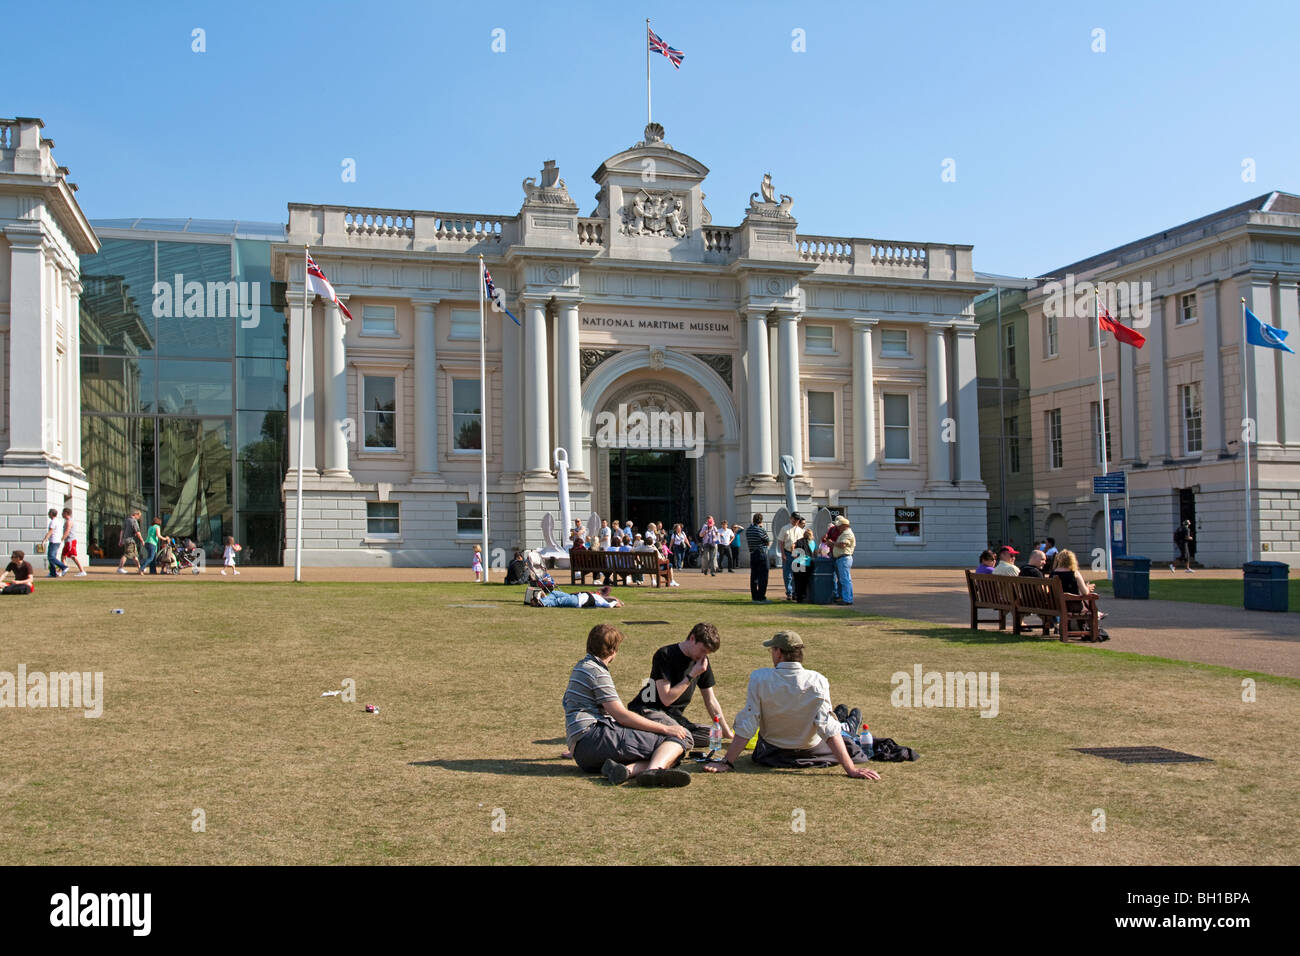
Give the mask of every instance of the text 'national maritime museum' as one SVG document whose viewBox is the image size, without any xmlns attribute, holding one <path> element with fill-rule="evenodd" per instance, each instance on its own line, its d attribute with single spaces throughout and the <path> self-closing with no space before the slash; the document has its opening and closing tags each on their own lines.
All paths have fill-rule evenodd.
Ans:
<svg viewBox="0 0 1300 956">
<path fill-rule="evenodd" d="M 164 220 L 93 222 L 100 250 L 82 250 L 79 350 L 81 462 L 63 460 L 69 488 L 84 478 L 89 535 L 104 557 L 113 557 L 120 518 L 135 503 L 163 517 L 167 530 L 211 543 L 233 533 L 251 547 L 254 563 L 293 563 L 300 375 L 304 378 L 302 562 L 308 565 L 465 565 L 482 535 L 479 474 L 486 435 L 491 547 L 541 547 L 543 516 L 558 513 L 555 449 L 566 449 L 572 515 L 700 527 L 707 515 L 746 525 L 755 511 L 769 519 L 787 500 L 781 458 L 793 459 L 798 506 L 839 508 L 854 522 L 859 565 L 965 564 L 986 545 L 986 492 L 980 480 L 974 298 L 989 287 L 972 270 L 971 246 L 828 237 L 801 233 L 787 197 L 764 175 L 739 226 L 716 226 L 704 204 L 705 165 L 664 143 L 662 126 L 650 124 L 643 139 L 596 169 L 596 209 L 583 217 L 552 161 L 523 183 L 524 203 L 514 216 L 289 204 L 287 227 Z M 514 316 L 486 311 L 486 409 L 480 406 L 479 255 Z M 355 320 L 313 294 L 304 304 L 304 246 L 308 246 Z M 62 481 L 48 460 L 46 482 Z"/>
</svg>

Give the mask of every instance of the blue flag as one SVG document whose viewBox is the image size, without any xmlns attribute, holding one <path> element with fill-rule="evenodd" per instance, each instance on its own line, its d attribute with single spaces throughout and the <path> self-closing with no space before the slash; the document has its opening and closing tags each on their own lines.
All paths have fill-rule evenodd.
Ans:
<svg viewBox="0 0 1300 956">
<path fill-rule="evenodd" d="M 1246 308 L 1246 341 L 1252 345 L 1282 350 L 1295 354 L 1295 350 L 1288 346 L 1285 341 L 1289 331 L 1266 325 Z"/>
</svg>

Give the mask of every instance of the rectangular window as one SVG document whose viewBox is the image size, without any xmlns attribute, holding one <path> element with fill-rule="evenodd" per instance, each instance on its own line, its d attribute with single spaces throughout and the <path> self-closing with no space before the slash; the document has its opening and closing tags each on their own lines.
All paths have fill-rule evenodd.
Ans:
<svg viewBox="0 0 1300 956">
<path fill-rule="evenodd" d="M 887 394 L 883 396 L 884 418 L 885 462 L 911 462 L 910 439 L 910 416 L 909 397 L 905 395 L 893 395 Z"/>
<path fill-rule="evenodd" d="M 880 332 L 880 356 L 909 357 L 908 342 L 908 330 L 885 329 Z"/>
<path fill-rule="evenodd" d="M 920 540 L 921 536 L 921 508 L 895 508 L 895 533 L 897 538 Z"/>
<path fill-rule="evenodd" d="M 810 459 L 831 460 L 835 459 L 835 411 L 834 394 L 830 392 L 808 391 L 807 396 L 808 407 L 807 413 Z"/>
<path fill-rule="evenodd" d="M 1008 458 L 1008 471 L 1014 475 L 1020 472 L 1020 449 L 1018 429 L 1018 416 L 1013 416 L 1005 419 L 1004 425 L 1006 445 Z"/>
<path fill-rule="evenodd" d="M 479 336 L 479 314 L 477 310 L 452 309 L 450 327 L 449 338 L 453 340 L 477 340 Z"/>
<path fill-rule="evenodd" d="M 364 449 L 369 450 L 395 450 L 397 433 L 396 422 L 396 378 L 391 376 L 379 376 L 365 375 L 363 381 Z"/>
<path fill-rule="evenodd" d="M 362 311 L 362 334 L 373 335 L 396 336 L 397 332 L 396 325 L 395 306 L 365 305 Z"/>
<path fill-rule="evenodd" d="M 805 331 L 805 343 L 806 351 L 810 353 L 828 353 L 834 351 L 834 345 L 833 328 L 829 326 L 806 326 Z"/>
<path fill-rule="evenodd" d="M 479 379 L 455 379 L 452 383 L 452 424 L 453 448 L 458 451 L 480 451 L 482 446 L 482 429 Z"/>
<path fill-rule="evenodd" d="M 1186 455 L 1201 454 L 1202 448 L 1201 383 L 1195 382 L 1187 385 L 1179 385 L 1179 403 L 1182 411 L 1184 451 Z"/>
<path fill-rule="evenodd" d="M 1046 414 L 1046 429 L 1048 440 L 1047 445 L 1049 453 L 1049 469 L 1058 469 L 1063 468 L 1063 452 L 1061 420 L 1061 408 L 1049 410 Z"/>
<path fill-rule="evenodd" d="M 1197 316 L 1197 299 L 1196 294 L 1192 292 L 1180 296 L 1180 302 L 1177 317 L 1176 324 L 1185 324 L 1196 320 Z"/>
<path fill-rule="evenodd" d="M 1005 329 L 1005 363 L 1004 374 L 1008 377 L 1016 378 L 1016 346 L 1015 329 L 1014 325 L 1008 325 Z"/>
<path fill-rule="evenodd" d="M 457 502 L 457 535 L 482 535 L 482 509 L 479 502 Z"/>
<path fill-rule="evenodd" d="M 1098 465 L 1102 463 L 1100 438 L 1102 427 L 1099 403 L 1093 401 L 1090 405 L 1090 413 L 1092 433 L 1092 445 L 1094 458 Z M 1108 398 L 1105 402 L 1105 439 L 1106 459 L 1107 463 L 1113 462 L 1111 433 L 1112 415 L 1110 408 L 1110 402 Z"/>
<path fill-rule="evenodd" d="M 1046 357 L 1050 358 L 1055 357 L 1059 354 L 1058 349 L 1058 318 L 1055 316 L 1047 316 L 1045 321 L 1046 323 L 1046 334 L 1045 338 L 1046 350 Z"/>
<path fill-rule="evenodd" d="M 367 502 L 367 535 L 371 537 L 380 536 L 398 536 L 400 532 L 399 503 L 395 502 Z"/>
</svg>

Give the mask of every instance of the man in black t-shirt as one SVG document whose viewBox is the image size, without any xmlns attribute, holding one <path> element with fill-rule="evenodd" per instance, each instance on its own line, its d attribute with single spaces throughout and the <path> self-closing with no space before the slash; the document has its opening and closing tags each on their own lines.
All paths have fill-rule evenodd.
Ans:
<svg viewBox="0 0 1300 956">
<path fill-rule="evenodd" d="M 720 648 L 720 638 L 715 625 L 702 622 L 694 626 L 684 641 L 659 648 L 653 655 L 651 675 L 639 694 L 628 703 L 628 709 L 659 723 L 675 723 L 691 730 L 696 748 L 708 748 L 710 725 L 697 725 L 687 719 L 683 714 L 698 685 L 710 718 L 718 717 L 724 739 L 732 737 L 731 729 L 713 691 L 716 681 L 707 656 Z"/>
<path fill-rule="evenodd" d="M 0 577 L 0 586 L 3 594 L 31 594 L 34 589 L 34 570 L 31 564 L 25 560 L 25 553 L 19 549 L 11 553 L 11 560 Z M 7 580 L 12 576 L 12 584 Z"/>
</svg>

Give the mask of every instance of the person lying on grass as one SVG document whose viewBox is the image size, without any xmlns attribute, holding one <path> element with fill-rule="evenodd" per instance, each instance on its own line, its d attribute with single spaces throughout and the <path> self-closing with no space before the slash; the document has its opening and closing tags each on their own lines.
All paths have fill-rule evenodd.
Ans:
<svg viewBox="0 0 1300 956">
<path fill-rule="evenodd" d="M 629 711 L 621 702 L 608 668 L 625 636 L 611 624 L 599 624 L 591 629 L 586 641 L 587 655 L 574 666 L 563 699 L 566 738 L 575 762 L 585 773 L 602 773 L 611 783 L 620 784 L 632 779 L 642 786 L 678 787 L 690 784 L 690 774 L 675 767 L 692 742 L 691 732 L 684 727 L 662 725 Z"/>
<path fill-rule="evenodd" d="M 695 724 L 685 717 L 684 712 L 698 686 L 709 716 L 719 722 L 724 738 L 732 738 L 732 733 L 713 690 L 716 682 L 709 655 L 716 653 L 720 646 L 720 637 L 715 626 L 705 621 L 695 624 L 684 641 L 659 648 L 652 657 L 651 673 L 641 692 L 627 704 L 629 710 L 665 725 L 676 724 L 691 730 L 695 747 L 705 748 L 709 746 L 710 725 Z"/>
<path fill-rule="evenodd" d="M 539 594 L 535 596 L 533 606 L 542 607 L 566 607 L 587 608 L 591 607 L 616 608 L 624 606 L 624 602 L 613 596 L 609 585 L 598 591 L 584 591 L 570 594 L 554 587 L 548 594 Z"/>
<path fill-rule="evenodd" d="M 752 759 L 756 764 L 774 767 L 810 767 L 839 765 L 850 778 L 880 780 L 876 771 L 855 767 L 855 761 L 866 762 L 868 756 L 841 736 L 842 724 L 834 717 L 827 679 L 820 673 L 802 668 L 804 643 L 797 632 L 784 630 L 762 645 L 770 649 L 773 667 L 753 671 L 750 676 L 745 707 L 737 716 L 734 726 L 736 733 L 722 762 L 708 764 L 705 771 L 717 773 L 730 771 L 750 737 L 757 731 L 758 738 Z"/>
</svg>

